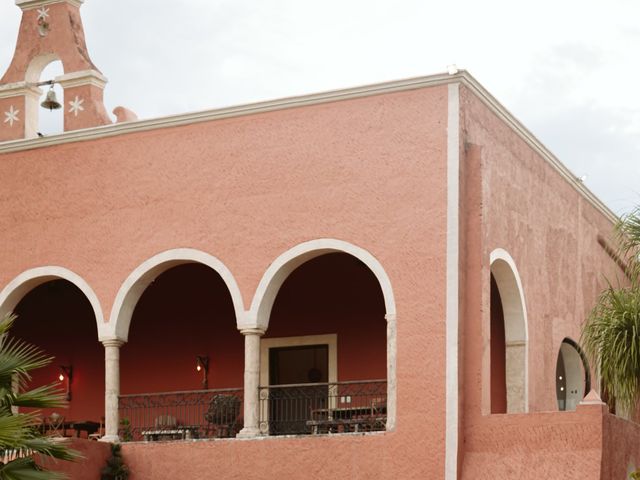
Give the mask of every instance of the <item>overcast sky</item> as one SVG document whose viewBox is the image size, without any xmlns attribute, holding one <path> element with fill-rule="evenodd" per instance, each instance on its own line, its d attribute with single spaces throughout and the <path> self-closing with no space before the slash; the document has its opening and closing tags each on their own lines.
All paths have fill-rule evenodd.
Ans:
<svg viewBox="0 0 640 480">
<path fill-rule="evenodd" d="M 586 175 L 585 184 L 616 213 L 624 213 L 640 202 L 640 2 L 636 0 L 539 0 L 535 2 L 500 1 L 352 0 L 314 2 L 301 0 L 88 0 L 81 9 L 89 51 L 96 66 L 110 79 L 104 94 L 108 110 L 122 104 L 146 118 L 443 72 L 450 63 L 469 71 L 579 177 Z M 5 71 L 13 54 L 21 13 L 13 0 L 0 0 L 0 70 Z M 54 64 L 42 76 L 62 74 Z"/>
</svg>

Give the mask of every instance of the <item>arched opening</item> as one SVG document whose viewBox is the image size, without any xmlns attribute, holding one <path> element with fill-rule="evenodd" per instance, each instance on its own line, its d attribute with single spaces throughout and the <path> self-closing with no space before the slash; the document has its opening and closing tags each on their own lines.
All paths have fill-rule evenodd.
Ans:
<svg viewBox="0 0 640 480">
<path fill-rule="evenodd" d="M 25 138 L 32 138 L 41 135 L 49 135 L 64 132 L 64 106 L 63 89 L 58 85 L 54 85 L 53 89 L 62 108 L 51 111 L 46 111 L 40 106 L 51 86 L 45 85 L 40 87 L 42 95 L 27 95 L 25 99 L 25 112 L 20 112 L 25 123 Z M 32 86 L 40 82 L 52 80 L 64 74 L 64 67 L 58 56 L 54 52 L 33 57 L 25 72 L 25 81 Z"/>
<path fill-rule="evenodd" d="M 104 413 L 104 351 L 98 340 L 96 317 L 92 304 L 79 287 L 67 279 L 55 278 L 41 282 L 39 278 L 34 280 L 36 285 L 19 299 L 9 296 L 18 302 L 13 309 L 18 317 L 11 332 L 15 336 L 41 348 L 46 354 L 55 357 L 51 364 L 32 373 L 32 386 L 39 386 L 59 382 L 61 389 L 68 391 L 69 405 L 67 409 L 47 409 L 42 412 L 45 421 L 55 414 L 57 423 L 63 421 L 60 427 L 64 429 L 64 433 L 72 434 L 74 424 L 79 432 L 78 425 L 83 425 L 87 435 L 99 429 Z M 63 380 L 59 381 L 59 374 L 64 374 Z"/>
<path fill-rule="evenodd" d="M 526 312 L 520 279 L 514 261 L 505 250 L 498 249 L 491 253 L 490 304 L 490 325 L 491 369 L 490 373 L 491 413 L 519 413 L 528 411 L 527 392 L 527 335 Z"/>
<path fill-rule="evenodd" d="M 58 83 L 50 86 L 46 85 L 42 87 L 43 95 L 39 100 L 36 112 L 38 127 L 36 131 L 45 136 L 62 133 L 64 130 L 64 93 L 62 88 Z M 63 65 L 61 61 L 57 60 L 48 64 L 42 71 L 39 77 L 39 81 L 48 81 L 64 74 Z M 58 109 L 45 109 L 39 105 L 45 99 L 47 94 L 50 90 L 54 91 L 58 102 L 63 106 Z"/>
<path fill-rule="evenodd" d="M 241 427 L 244 345 L 242 335 L 237 331 L 234 304 L 226 283 L 216 270 L 200 262 L 162 262 L 153 268 L 154 276 L 141 275 L 145 288 L 140 290 L 137 282 L 131 286 L 140 293 L 128 298 L 135 301 L 134 305 L 122 306 L 132 311 L 128 333 L 129 341 L 121 348 L 120 374 L 121 378 L 120 417 L 124 422 L 123 440 L 151 439 L 156 440 L 234 436 Z"/>
<path fill-rule="evenodd" d="M 576 342 L 566 337 L 561 344 L 557 359 L 556 370 L 556 393 L 559 411 L 570 411 L 574 410 L 590 389 L 590 374 L 586 357 Z"/>
<path fill-rule="evenodd" d="M 283 277 L 274 298 L 268 321 L 268 329 L 261 343 L 261 420 L 260 427 L 263 433 L 276 434 L 297 434 L 383 430 L 387 420 L 387 323 L 385 319 L 385 299 L 378 278 L 364 262 L 349 253 L 333 251 L 308 258 Z"/>
<path fill-rule="evenodd" d="M 503 309 L 499 291 L 493 275 L 490 278 L 490 340 L 491 362 L 491 413 L 507 413 L 506 365 L 505 330 Z"/>
</svg>

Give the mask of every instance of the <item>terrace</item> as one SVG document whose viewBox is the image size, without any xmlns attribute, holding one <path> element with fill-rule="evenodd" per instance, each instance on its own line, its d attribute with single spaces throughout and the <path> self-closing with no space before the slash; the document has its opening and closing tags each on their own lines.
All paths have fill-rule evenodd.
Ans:
<svg viewBox="0 0 640 480">
<path fill-rule="evenodd" d="M 274 294 L 266 329 L 253 336 L 260 342 L 247 352 L 247 335 L 238 331 L 234 301 L 224 278 L 211 266 L 194 261 L 157 263 L 130 291 L 136 291 L 128 325 L 128 341 L 119 348 L 118 436 L 124 441 L 186 440 L 261 435 L 315 435 L 386 430 L 387 420 L 387 325 L 385 318 L 385 302 L 378 280 L 367 265 L 354 256 L 341 252 L 328 252 L 301 262 L 290 272 Z M 14 301 L 19 318 L 14 333 L 56 355 L 56 362 L 33 378 L 36 384 L 49 383 L 58 376 L 61 366 L 73 367 L 73 375 L 60 381 L 70 392 L 70 405 L 66 411 L 42 412 L 46 419 L 53 413 L 69 425 L 84 423 L 100 424 L 98 435 L 105 435 L 103 418 L 110 417 L 104 403 L 104 355 L 96 338 L 96 323 L 92 303 L 73 282 L 59 278 L 40 282 Z M 247 383 L 245 361 L 257 358 L 256 386 Z M 110 364 L 107 342 L 107 371 Z"/>
</svg>

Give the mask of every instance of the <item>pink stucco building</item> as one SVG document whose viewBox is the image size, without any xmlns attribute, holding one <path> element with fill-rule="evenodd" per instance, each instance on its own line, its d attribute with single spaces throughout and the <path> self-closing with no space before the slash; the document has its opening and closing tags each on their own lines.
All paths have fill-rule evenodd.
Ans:
<svg viewBox="0 0 640 480">
<path fill-rule="evenodd" d="M 578 347 L 581 325 L 607 277 L 621 274 L 607 243 L 616 217 L 467 72 L 445 74 L 144 121 L 120 106 L 113 124 L 101 101 L 106 79 L 87 55 L 79 9 L 83 0 L 15 0 L 23 12 L 15 56 L 0 82 L 0 175 L 3 187 L 0 208 L 0 313 L 17 312 L 16 334 L 43 347 L 57 359 L 33 379 L 42 384 L 55 380 L 64 365 L 61 386 L 70 392 L 70 408 L 59 412 L 71 432 L 95 425 L 104 442 L 75 439 L 87 458 L 83 465 L 61 466 L 78 479 L 97 478 L 109 441 L 121 440 L 132 480 L 221 477 L 226 478 L 536 479 L 543 478 L 622 479 L 640 458 L 638 425 L 611 415 L 597 395 L 597 380 Z M 65 74 L 54 81 L 64 88 L 64 134 L 37 137 L 40 73 L 53 60 L 62 60 Z"/>
</svg>

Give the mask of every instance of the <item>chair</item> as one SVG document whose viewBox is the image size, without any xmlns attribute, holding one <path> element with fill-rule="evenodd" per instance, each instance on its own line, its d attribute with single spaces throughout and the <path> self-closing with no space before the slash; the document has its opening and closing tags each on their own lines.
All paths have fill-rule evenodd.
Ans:
<svg viewBox="0 0 640 480">
<path fill-rule="evenodd" d="M 53 411 L 49 416 L 45 418 L 45 428 L 47 435 L 51 436 L 62 437 L 66 436 L 65 420 L 64 416 L 61 415 Z"/>
<path fill-rule="evenodd" d="M 174 430 L 177 425 L 177 419 L 170 415 L 161 415 L 156 417 L 154 423 L 156 430 Z"/>
<path fill-rule="evenodd" d="M 230 437 L 235 435 L 237 427 L 241 401 L 237 396 L 226 394 L 217 394 L 212 397 L 207 411 L 204 416 L 208 424 L 208 430 L 215 429 L 216 437 Z"/>
</svg>

